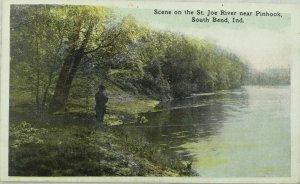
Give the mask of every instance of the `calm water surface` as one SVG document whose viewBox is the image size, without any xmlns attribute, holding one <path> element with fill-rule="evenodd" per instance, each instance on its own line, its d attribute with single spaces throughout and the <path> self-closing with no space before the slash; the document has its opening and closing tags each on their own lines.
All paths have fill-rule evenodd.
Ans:
<svg viewBox="0 0 300 184">
<path fill-rule="evenodd" d="M 153 144 L 168 148 L 175 152 L 179 153 L 183 159 L 189 160 L 193 160 L 192 167 L 203 177 L 273 177 L 271 176 L 281 177 L 290 176 L 290 86 L 270 87 L 262 87 L 246 86 L 241 89 L 196 95 L 186 99 L 158 104 L 157 112 L 143 114 L 150 122 L 140 125 L 127 125 L 122 128 L 131 135 L 138 134 Z"/>
</svg>

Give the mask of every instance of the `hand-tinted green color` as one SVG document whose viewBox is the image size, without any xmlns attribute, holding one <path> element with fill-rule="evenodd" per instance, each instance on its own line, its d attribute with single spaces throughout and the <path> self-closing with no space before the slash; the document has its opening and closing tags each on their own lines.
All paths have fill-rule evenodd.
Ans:
<svg viewBox="0 0 300 184">
<path fill-rule="evenodd" d="M 117 9 L 107 7 L 35 5 L 11 5 L 10 100 L 10 175 L 38 176 L 85 175 L 97 176 L 108 175 L 149 175 L 162 176 L 195 175 L 196 171 L 208 176 L 220 176 L 210 171 L 201 169 L 216 168 L 229 162 L 226 156 L 228 150 L 238 149 L 226 142 L 222 145 L 220 140 L 214 142 L 213 146 L 221 149 L 223 157 L 216 157 L 206 151 L 212 145 L 197 144 L 197 140 L 202 141 L 208 138 L 212 139 L 216 133 L 210 130 L 215 128 L 214 120 L 223 120 L 216 125 L 221 132 L 223 124 L 229 118 L 228 113 L 240 106 L 228 106 L 229 112 L 227 112 L 227 100 L 232 101 L 230 95 L 223 99 L 210 98 L 199 101 L 189 97 L 194 94 L 239 88 L 248 81 L 249 69 L 237 56 L 209 42 L 166 30 L 155 30 L 138 21 L 134 17 L 120 14 Z M 94 119 L 94 95 L 100 83 L 105 85 L 109 99 L 105 121 L 106 125 L 122 125 L 104 131 L 96 129 Z M 272 165 L 267 164 L 260 170 L 279 176 L 287 174 L 286 165 L 281 164 L 282 173 L 277 171 Z M 192 164 L 188 161 L 194 158 L 180 153 L 184 149 L 207 155 L 195 160 Z M 176 99 L 166 104 L 160 103 L 158 107 L 166 105 L 166 110 L 153 108 L 161 101 L 165 101 Z M 229 133 L 238 137 L 242 131 L 233 131 L 242 127 L 236 126 Z M 182 103 L 191 99 L 195 106 L 185 107 Z M 244 90 L 238 98 L 242 101 L 248 99 Z M 240 175 L 253 176 L 252 171 L 246 170 Z M 266 76 L 262 77 L 272 82 L 279 78 Z M 245 145 L 239 145 L 245 149 L 254 145 L 245 141 Z M 239 168 L 238 160 L 231 160 L 234 167 Z M 289 78 L 285 75 L 278 77 L 286 82 Z M 184 156 L 179 158 L 174 150 Z M 140 131 L 139 127 L 143 127 L 146 131 Z M 286 142 L 286 136 L 281 140 Z M 181 163 L 184 159 L 188 163 Z M 216 105 L 207 105 L 208 102 Z M 288 144 L 285 150 L 289 151 Z M 150 111 L 158 111 L 146 114 Z M 286 160 L 281 160 L 286 164 Z"/>
<path fill-rule="evenodd" d="M 152 143 L 164 147 L 169 147 L 174 151 L 180 153 L 182 160 L 192 161 L 192 168 L 198 172 L 200 176 L 205 177 L 290 177 L 291 171 L 290 116 L 290 86 L 259 87 L 261 86 L 248 86 L 237 90 L 230 91 L 226 90 L 213 93 L 196 95 L 193 97 L 166 103 L 161 103 L 156 112 L 147 113 L 143 115 L 148 119 L 148 123 L 137 126 L 124 126 L 122 129 L 132 135 L 138 135 L 144 137 Z"/>
<path fill-rule="evenodd" d="M 246 65 L 242 63 L 238 57 L 208 42 L 191 38 L 180 34 L 166 31 L 155 31 L 144 25 L 137 23 L 133 17 L 114 17 L 110 9 L 103 7 L 75 6 L 33 6 L 27 5 L 20 6 L 14 5 L 11 10 L 11 89 L 12 93 L 19 91 L 33 96 L 35 100 L 31 102 L 35 107 L 37 111 L 49 110 L 53 112 L 67 108 L 68 100 L 84 98 L 89 106 L 89 98 L 93 98 L 94 93 L 99 83 L 109 83 L 132 93 L 146 95 L 158 99 L 165 99 L 185 97 L 192 93 L 239 87 L 244 81 L 247 71 Z"/>
<path fill-rule="evenodd" d="M 247 84 L 256 85 L 289 85 L 290 83 L 290 69 L 278 68 L 276 69 L 270 69 L 262 72 L 254 71 L 249 72 L 249 74 L 247 78 Z"/>
<path fill-rule="evenodd" d="M 92 126 L 73 122 L 72 125 L 63 125 L 58 122 L 50 125 L 43 122 L 35 122 L 31 123 L 25 121 L 14 124 L 10 127 L 10 140 L 9 171 L 9 176 L 170 176 L 191 175 L 192 173 L 186 169 L 185 165 L 180 162 L 176 157 L 170 157 L 170 155 L 159 154 L 160 148 L 155 146 L 145 146 L 150 144 L 144 140 L 136 140 L 120 135 L 111 129 L 100 130 Z"/>
</svg>

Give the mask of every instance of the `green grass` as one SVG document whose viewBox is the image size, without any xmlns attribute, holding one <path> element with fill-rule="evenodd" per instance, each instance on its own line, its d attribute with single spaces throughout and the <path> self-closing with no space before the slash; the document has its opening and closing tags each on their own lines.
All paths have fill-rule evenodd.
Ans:
<svg viewBox="0 0 300 184">
<path fill-rule="evenodd" d="M 12 176 L 169 176 L 192 175 L 186 170 L 185 165 L 175 158 L 170 158 L 166 155 L 160 154 L 157 146 L 149 146 L 150 143 L 138 141 L 117 136 L 112 130 L 108 129 L 104 130 L 86 126 L 78 125 L 69 125 L 66 127 L 35 123 L 24 122 L 14 123 L 10 128 L 10 139 L 9 174 Z"/>
<path fill-rule="evenodd" d="M 156 100 L 146 99 L 139 99 L 137 98 L 130 101 L 117 103 L 109 103 L 108 105 L 108 109 L 110 109 L 114 111 L 125 112 L 123 113 L 133 114 L 137 114 L 146 112 L 154 110 L 155 106 L 160 102 Z"/>
<path fill-rule="evenodd" d="M 9 162 L 9 174 L 13 176 L 190 176 L 195 174 L 187 169 L 176 154 L 170 155 L 163 152 L 161 147 L 151 144 L 143 139 L 139 139 L 135 136 L 129 138 L 113 126 L 129 123 L 142 122 L 147 122 L 147 119 L 139 114 L 151 111 L 155 111 L 155 106 L 160 102 L 144 97 L 131 95 L 115 87 L 113 89 L 109 86 L 108 94 L 110 98 L 107 107 L 107 114 L 105 114 L 105 121 L 106 127 L 103 129 L 98 128 L 95 121 L 94 102 L 93 98 L 86 99 L 82 98 L 78 99 L 70 98 L 67 108 L 52 114 L 33 111 L 34 105 L 32 95 L 24 94 L 25 96 L 19 97 L 16 92 L 11 93 L 10 123 Z"/>
<path fill-rule="evenodd" d="M 153 111 L 155 107 L 159 102 L 155 100 L 147 99 L 142 99 L 134 98 L 129 101 L 121 102 L 112 102 L 108 103 L 107 108 L 108 115 L 105 119 L 105 121 L 109 124 L 114 123 L 112 122 L 121 122 L 118 124 L 125 123 L 136 123 L 139 119 L 140 114 L 146 112 Z M 109 120 L 114 119 L 114 121 Z"/>
</svg>

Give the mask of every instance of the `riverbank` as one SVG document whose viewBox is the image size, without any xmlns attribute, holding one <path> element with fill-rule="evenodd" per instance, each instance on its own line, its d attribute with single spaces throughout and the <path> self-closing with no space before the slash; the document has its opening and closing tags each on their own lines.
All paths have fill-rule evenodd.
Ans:
<svg viewBox="0 0 300 184">
<path fill-rule="evenodd" d="M 67 110 L 51 114 L 36 114 L 24 111 L 24 108 L 13 107 L 11 113 L 10 140 L 10 165 L 9 169 L 10 175 L 19 176 L 127 176 L 189 176 L 196 175 L 176 154 L 172 155 L 164 154 L 162 149 L 156 145 L 151 144 L 144 139 L 138 139 L 133 135 L 125 135 L 113 127 L 116 125 L 131 123 L 146 123 L 147 119 L 138 115 L 144 112 L 153 111 L 158 101 L 144 97 L 139 97 L 123 93 L 118 95 L 112 95 L 107 106 L 107 113 L 105 116 L 105 127 L 100 129 L 94 120 L 94 113 L 92 108 L 87 109 L 83 107 L 72 106 Z"/>
<path fill-rule="evenodd" d="M 58 126 L 44 125 L 42 126 L 38 123 L 31 123 L 23 121 L 10 127 L 10 159 L 9 174 L 13 176 L 174 176 L 191 175 L 189 170 L 180 161 L 175 158 L 169 158 L 164 155 L 159 155 L 156 147 L 144 141 L 135 141 L 129 138 L 125 140 L 119 136 L 114 134 L 113 130 L 106 128 L 101 130 L 96 128 L 79 126 L 79 125 Z"/>
</svg>

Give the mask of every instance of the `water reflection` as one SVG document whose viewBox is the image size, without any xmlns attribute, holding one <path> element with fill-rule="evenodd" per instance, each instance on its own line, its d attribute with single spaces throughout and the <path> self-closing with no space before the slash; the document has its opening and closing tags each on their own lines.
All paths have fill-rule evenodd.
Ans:
<svg viewBox="0 0 300 184">
<path fill-rule="evenodd" d="M 126 125 L 122 126 L 122 130 L 126 132 L 127 135 L 131 136 L 144 137 L 149 142 L 172 150 L 180 152 L 183 159 L 192 159 L 192 155 L 189 151 L 179 145 L 189 142 L 195 142 L 200 139 L 208 139 L 212 136 L 217 136 L 222 130 L 223 124 L 229 116 L 234 116 L 234 112 L 238 112 L 242 109 L 248 106 L 248 95 L 244 88 L 232 91 L 221 91 L 217 93 L 213 93 L 197 95 L 197 94 L 185 99 L 160 103 L 157 108 L 156 112 L 142 114 L 148 119 L 148 123 L 144 124 Z"/>
</svg>

